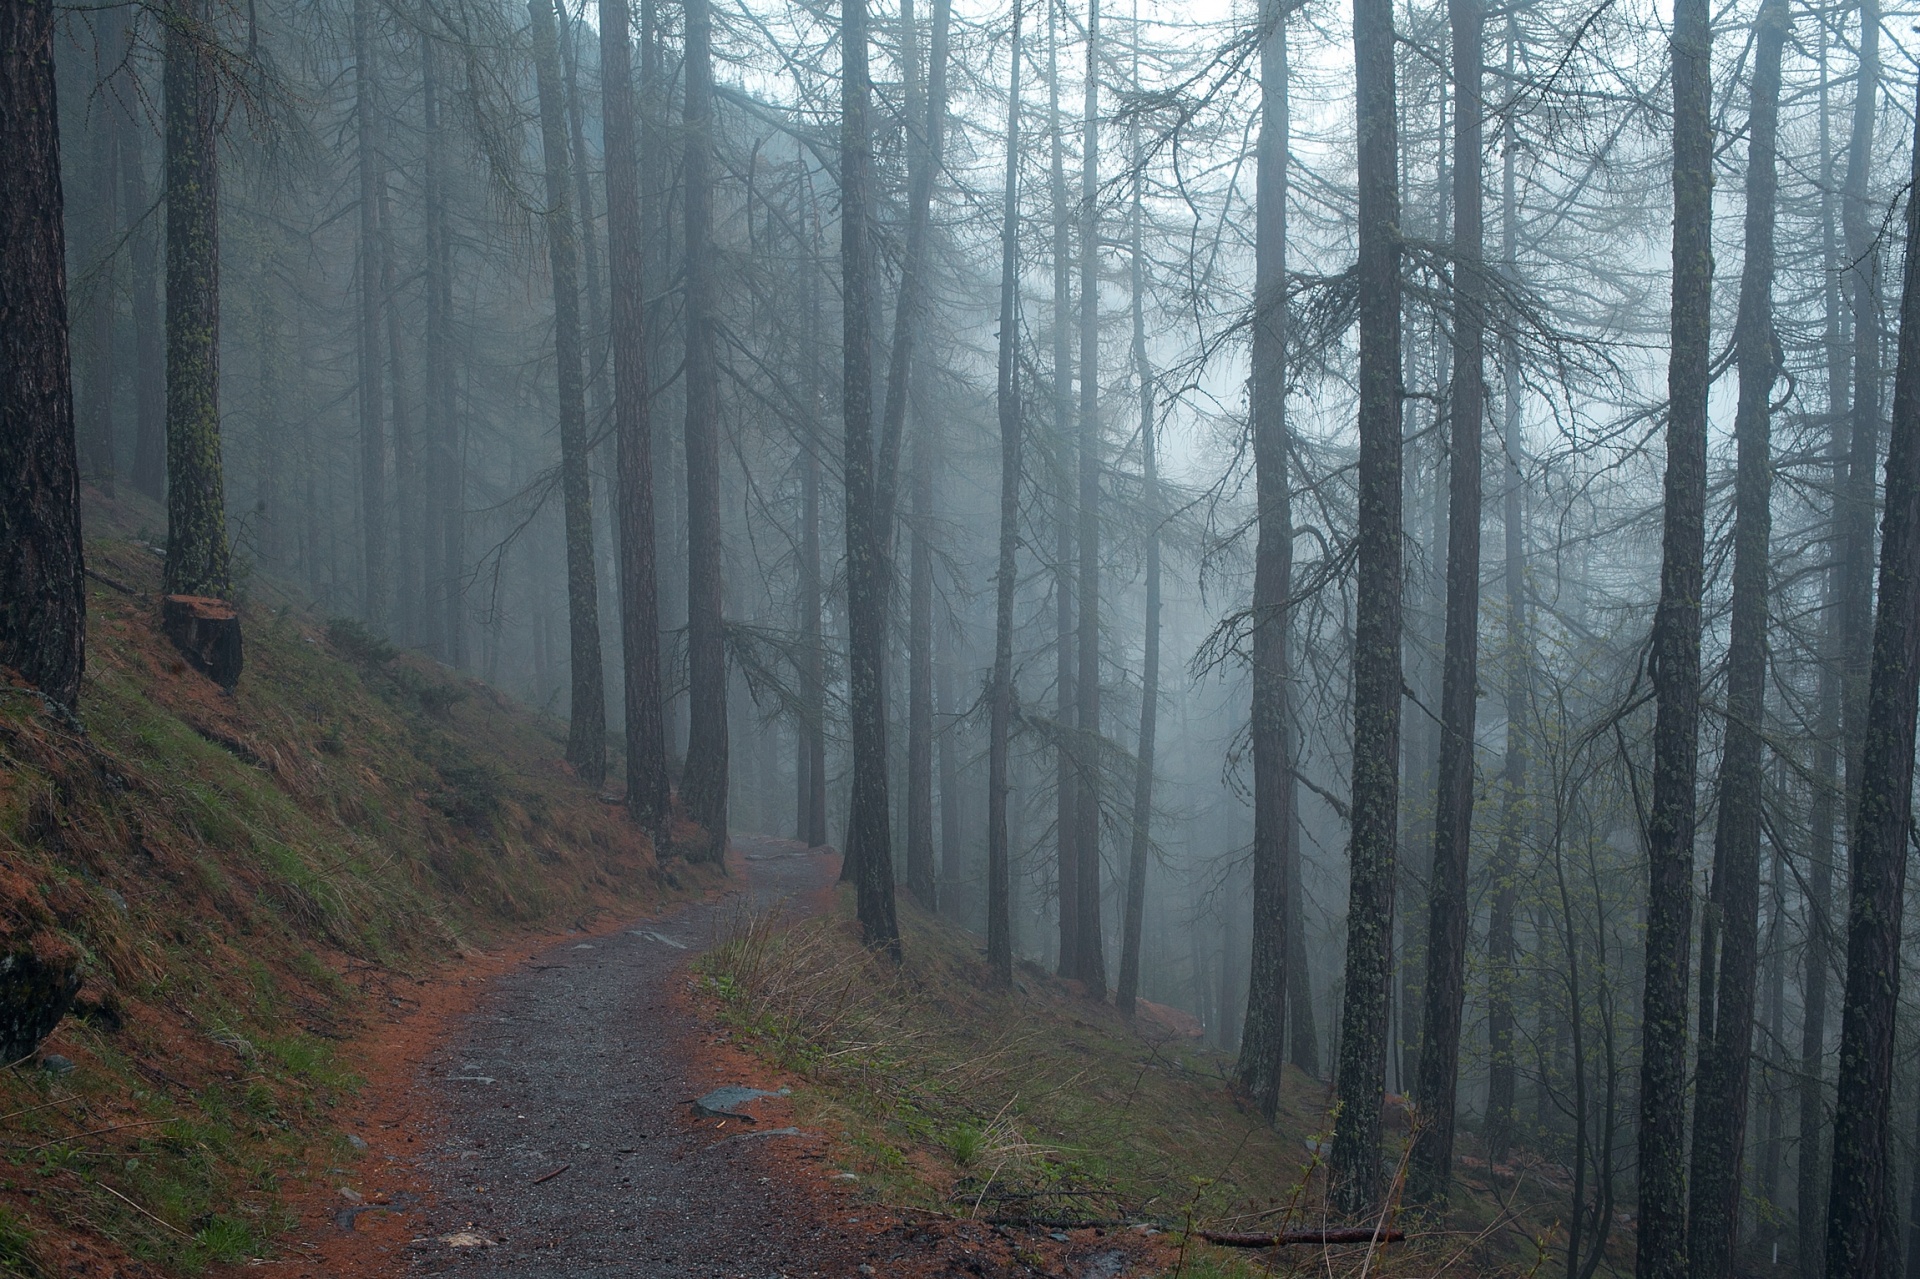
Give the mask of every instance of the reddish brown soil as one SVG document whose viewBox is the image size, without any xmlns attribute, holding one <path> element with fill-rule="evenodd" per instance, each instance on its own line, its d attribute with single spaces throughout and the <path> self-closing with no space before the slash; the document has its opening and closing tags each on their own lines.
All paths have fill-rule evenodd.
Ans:
<svg viewBox="0 0 1920 1279">
<path fill-rule="evenodd" d="M 1065 1238 L 892 1209 L 866 1201 L 861 1185 L 838 1177 L 831 1133 L 779 1134 L 793 1122 L 787 1099 L 773 1095 L 744 1106 L 757 1122 L 695 1117 L 690 1100 L 723 1083 L 802 1088 L 726 1040 L 691 997 L 686 964 L 745 908 L 812 913 L 825 905 L 839 860 L 784 841 L 750 840 L 734 850 L 732 894 L 655 919 L 530 940 L 390 992 L 391 1018 L 364 1036 L 359 1059 L 368 1084 L 346 1127 L 368 1144 L 313 1172 L 294 1202 L 302 1225 L 272 1268 L 311 1279 L 415 1275 L 732 1276 L 1119 1276 L 1157 1273 L 1156 1249 L 1130 1232 L 1077 1231 Z"/>
</svg>

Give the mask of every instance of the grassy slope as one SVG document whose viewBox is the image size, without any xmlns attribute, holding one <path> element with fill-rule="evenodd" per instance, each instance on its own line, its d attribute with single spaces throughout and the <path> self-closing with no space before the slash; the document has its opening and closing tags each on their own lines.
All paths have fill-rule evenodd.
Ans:
<svg viewBox="0 0 1920 1279">
<path fill-rule="evenodd" d="M 391 974 L 425 971 L 484 939 L 575 922 L 608 909 L 636 910 L 677 890 L 686 870 L 662 874 L 647 839 L 572 777 L 561 761 L 562 730 L 481 684 L 322 620 L 256 578 L 245 607 L 247 672 L 233 697 L 186 668 L 155 628 L 160 560 L 122 511 L 90 508 L 88 525 L 118 533 L 90 540 L 90 597 L 88 669 L 78 732 L 26 690 L 0 687 L 0 947 L 81 954 L 86 967 L 80 1007 L 43 1047 L 79 1064 L 63 1078 L 20 1062 L 0 1073 L 0 1272 L 181 1272 L 255 1253 L 286 1222 L 276 1194 L 281 1178 L 340 1137 L 327 1113 L 357 1082 L 340 1048 Z"/>
<path fill-rule="evenodd" d="M 1329 1126 L 1324 1086 L 1290 1071 L 1279 1122 L 1269 1129 L 1228 1081 L 1233 1062 L 1198 1043 L 1145 1025 L 1129 1027 L 1109 1005 L 1094 1005 L 1031 965 L 1022 965 L 1012 992 L 988 991 L 978 939 L 902 903 L 907 961 L 899 971 L 861 951 L 845 890 L 831 917 L 785 929 L 753 924 L 703 962 L 707 989 L 722 1020 L 744 1045 L 805 1081 L 793 1098 L 798 1123 L 836 1136 L 841 1162 L 879 1203 L 948 1213 L 1156 1221 L 1176 1236 L 1186 1226 L 1251 1232 L 1324 1225 L 1324 1179 L 1309 1144 Z M 1444 1226 L 1396 1216 L 1415 1239 L 1372 1259 L 1370 1274 L 1522 1275 L 1536 1270 L 1542 1237 L 1557 1245 L 1564 1197 L 1538 1177 L 1502 1184 L 1506 1204 L 1482 1181 L 1463 1185 Z M 1192 1244 L 1177 1263 L 1187 1276 L 1270 1273 L 1230 1252 Z M 1360 1273 L 1366 1250 L 1292 1248 L 1284 1259 L 1303 1273 Z"/>
</svg>

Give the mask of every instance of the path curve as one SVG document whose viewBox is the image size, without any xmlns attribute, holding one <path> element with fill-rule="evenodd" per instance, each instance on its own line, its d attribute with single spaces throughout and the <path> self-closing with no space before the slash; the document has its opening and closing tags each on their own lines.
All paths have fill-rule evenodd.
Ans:
<svg viewBox="0 0 1920 1279">
<path fill-rule="evenodd" d="M 735 841 L 747 871 L 743 891 L 584 941 L 563 941 L 502 978 L 426 1060 L 420 1075 L 430 1105 L 420 1125 L 420 1167 L 430 1191 L 412 1217 L 423 1232 L 412 1245 L 407 1273 L 416 1275 L 615 1276 L 806 1276 L 846 1273 L 828 1257 L 838 1252 L 799 1188 L 776 1174 L 753 1140 L 725 1142 L 692 1121 L 688 1102 L 713 1082 L 689 1078 L 696 1055 L 687 1049 L 702 1029 L 679 986 L 687 961 L 723 937 L 742 912 L 808 911 L 807 896 L 832 884 L 839 860 L 790 841 L 753 838 Z"/>
</svg>

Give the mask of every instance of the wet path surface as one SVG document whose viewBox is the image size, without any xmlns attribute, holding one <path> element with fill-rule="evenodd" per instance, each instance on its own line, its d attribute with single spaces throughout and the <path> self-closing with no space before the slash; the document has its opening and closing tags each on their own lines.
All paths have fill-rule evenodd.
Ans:
<svg viewBox="0 0 1920 1279">
<path fill-rule="evenodd" d="M 425 1229 L 409 1250 L 408 1273 L 422 1275 L 512 1274 L 518 1276 L 740 1276 L 761 1279 L 849 1273 L 797 1187 L 783 1181 L 755 1138 L 727 1140 L 692 1122 L 689 1101 L 711 1083 L 689 1079 L 688 1042 L 702 1031 L 683 998 L 686 962 L 725 935 L 742 911 L 804 910 L 803 895 L 830 884 L 839 862 L 788 841 L 740 840 L 748 872 L 744 892 L 585 941 L 563 942 L 504 977 L 428 1059 L 420 1076 L 431 1110 L 422 1127 L 419 1163 L 432 1192 L 414 1220 Z"/>
</svg>

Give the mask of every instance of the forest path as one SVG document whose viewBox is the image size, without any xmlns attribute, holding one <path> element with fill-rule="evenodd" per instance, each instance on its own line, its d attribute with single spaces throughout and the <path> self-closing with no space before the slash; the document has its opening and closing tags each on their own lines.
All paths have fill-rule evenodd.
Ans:
<svg viewBox="0 0 1920 1279">
<path fill-rule="evenodd" d="M 354 1167 L 334 1169 L 309 1242 L 293 1246 L 288 1269 L 314 1279 L 503 1274 L 556 1279 L 594 1276 L 789 1277 L 858 1274 L 859 1249 L 846 1226 L 825 1227 L 824 1177 L 816 1134 L 741 1137 L 786 1125 L 780 1097 L 754 1102 L 758 1127 L 698 1119 L 688 1102 L 723 1082 L 772 1086 L 772 1072 L 718 1046 L 688 996 L 687 963 L 726 936 L 742 914 L 816 914 L 838 874 L 839 858 L 790 841 L 745 836 L 734 841 L 730 863 L 737 888 L 716 899 L 591 935 L 576 933 L 504 966 L 467 1005 L 446 1018 L 409 1079 L 378 1087 L 357 1127 L 368 1145 Z"/>
<path fill-rule="evenodd" d="M 771 1094 L 744 1104 L 755 1124 L 696 1115 L 691 1100 L 727 1083 L 774 1089 L 781 1081 L 775 1070 L 724 1041 L 692 999 L 687 966 L 748 914 L 801 919 L 826 909 L 840 859 L 789 840 L 740 836 L 730 854 L 734 890 L 664 915 L 505 954 L 457 981 L 467 994 L 430 980 L 396 1003 L 416 1004 L 413 1064 L 376 1075 L 349 1124 L 361 1151 L 315 1186 L 302 1213 L 309 1227 L 274 1268 L 301 1279 L 387 1279 L 508 1274 L 533 1279 L 794 1279 L 1067 1276 L 1096 1279 L 1148 1273 L 1138 1240 L 1123 1243 L 1091 1232 L 1030 1234 L 866 1203 L 857 1183 L 834 1171 L 825 1134 L 795 1129 L 786 1098 Z M 435 1015 L 435 993 L 454 1001 Z"/>
<path fill-rule="evenodd" d="M 821 1234 L 803 1192 L 757 1149 L 775 1138 L 728 1141 L 695 1120 L 688 1101 L 713 1087 L 694 1042 L 706 1029 L 684 996 L 686 962 L 723 938 L 744 910 L 762 914 L 817 908 L 807 899 L 834 883 L 839 858 L 787 841 L 750 837 L 735 842 L 734 868 L 743 890 L 586 941 L 562 942 L 501 979 L 424 1065 L 430 1108 L 423 1135 L 430 1144 L 422 1162 L 430 1186 L 408 1274 L 752 1276 L 825 1274 Z"/>
</svg>

